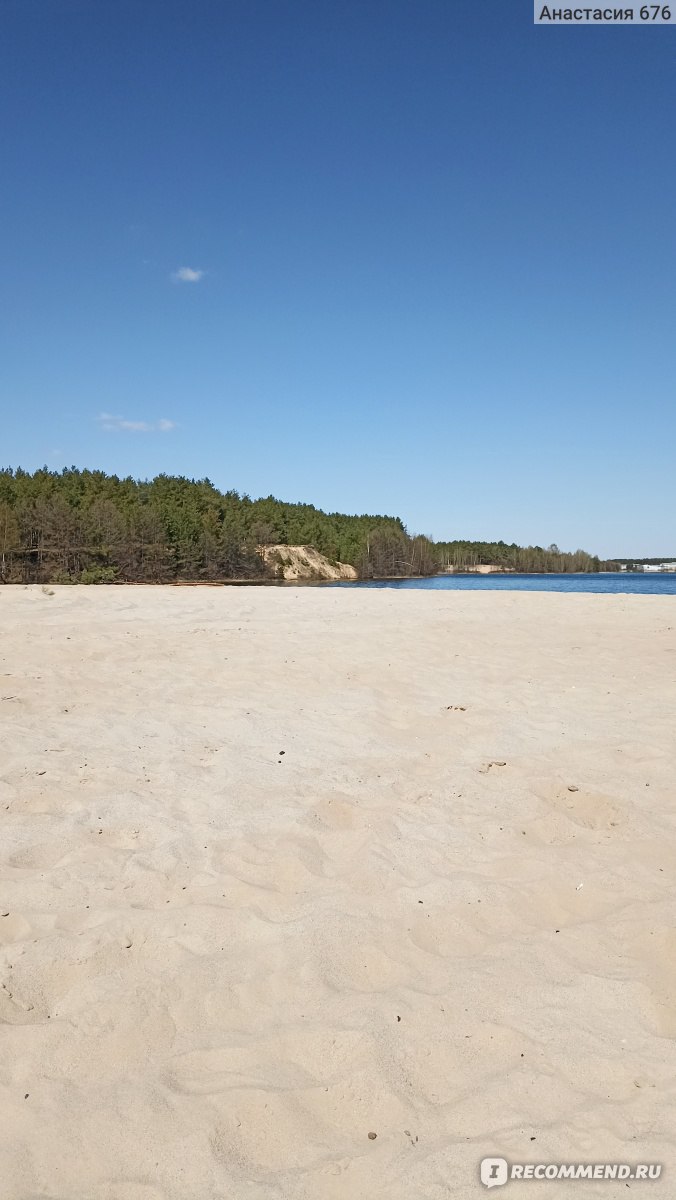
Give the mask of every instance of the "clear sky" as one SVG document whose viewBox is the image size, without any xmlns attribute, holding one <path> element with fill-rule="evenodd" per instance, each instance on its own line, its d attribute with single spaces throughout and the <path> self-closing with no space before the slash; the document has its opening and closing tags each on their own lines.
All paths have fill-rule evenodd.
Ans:
<svg viewBox="0 0 676 1200">
<path fill-rule="evenodd" d="M 0 464 L 23 467 L 80 465 L 144 478 L 163 471 L 210 478 L 219 487 L 313 503 L 325 509 L 399 514 L 412 532 L 579 547 L 605 554 L 673 554 L 676 550 L 676 30 L 672 27 L 534 27 L 530 0 L 4 0 L 0 9 L 1 230 Z"/>
</svg>

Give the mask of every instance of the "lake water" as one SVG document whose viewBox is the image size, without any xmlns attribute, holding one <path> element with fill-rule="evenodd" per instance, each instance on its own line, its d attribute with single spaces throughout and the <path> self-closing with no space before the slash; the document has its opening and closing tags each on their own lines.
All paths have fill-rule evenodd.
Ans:
<svg viewBox="0 0 676 1200">
<path fill-rule="evenodd" d="M 341 582 L 327 586 L 359 588 L 383 588 L 437 590 L 499 590 L 503 591 L 524 590 L 530 591 L 676 595 L 676 573 L 639 573 L 620 572 L 616 573 L 578 574 L 491 574 L 487 575 L 467 574 L 443 575 L 412 579 L 350 583 Z"/>
</svg>

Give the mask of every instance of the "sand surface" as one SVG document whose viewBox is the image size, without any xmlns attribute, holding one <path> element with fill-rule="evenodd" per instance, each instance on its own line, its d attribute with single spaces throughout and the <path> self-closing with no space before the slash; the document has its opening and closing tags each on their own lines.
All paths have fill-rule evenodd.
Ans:
<svg viewBox="0 0 676 1200">
<path fill-rule="evenodd" d="M 492 1196 L 676 1196 L 676 796 L 675 791 L 676 603 L 664 597 L 318 589 L 55 588 L 0 587 L 0 1196 L 6 1200 L 435 1200 L 482 1195 L 477 1163 L 487 1153 L 518 1161 L 663 1162 L 659 1183 L 514 1183 Z"/>
</svg>

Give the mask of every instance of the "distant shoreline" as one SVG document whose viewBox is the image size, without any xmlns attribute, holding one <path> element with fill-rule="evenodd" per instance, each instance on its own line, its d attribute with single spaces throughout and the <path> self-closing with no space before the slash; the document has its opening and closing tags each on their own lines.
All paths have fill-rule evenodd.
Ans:
<svg viewBox="0 0 676 1200">
<path fill-rule="evenodd" d="M 368 584 L 417 582 L 436 579 L 509 579 L 532 578 L 553 579 L 594 578 L 610 576 L 653 579 L 671 576 L 673 572 L 654 572 L 646 573 L 639 571 L 551 572 L 536 572 L 518 571 L 511 569 L 486 572 L 471 569 L 462 571 L 444 571 L 422 576 L 417 574 L 381 576 L 356 579 L 299 578 L 293 579 L 265 578 L 228 578 L 220 580 L 114 581 L 99 581 L 95 583 L 83 583 L 76 580 L 67 583 L 60 581 L 37 583 L 8 582 L 3 585 L 9 589 L 20 588 L 55 587 L 78 588 L 128 588 L 132 587 L 177 588 L 270 587 L 276 588 L 337 586 L 346 587 L 361 587 Z"/>
</svg>

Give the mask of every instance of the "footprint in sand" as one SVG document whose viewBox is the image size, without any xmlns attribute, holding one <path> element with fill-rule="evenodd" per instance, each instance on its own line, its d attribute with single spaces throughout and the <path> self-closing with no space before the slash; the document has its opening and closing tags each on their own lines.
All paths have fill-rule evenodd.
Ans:
<svg viewBox="0 0 676 1200">
<path fill-rule="evenodd" d="M 575 825 L 584 829 L 599 831 L 615 828 L 622 824 L 624 815 L 617 802 L 606 794 L 585 789 L 575 784 L 563 785 L 557 782 L 538 787 L 536 793 L 549 804 L 554 811 L 564 816 Z"/>
</svg>

